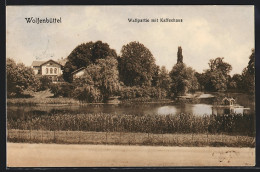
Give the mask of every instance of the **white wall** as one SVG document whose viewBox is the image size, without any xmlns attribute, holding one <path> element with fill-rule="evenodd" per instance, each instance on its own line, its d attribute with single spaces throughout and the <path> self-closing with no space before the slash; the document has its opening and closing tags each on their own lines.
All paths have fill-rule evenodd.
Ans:
<svg viewBox="0 0 260 172">
<path fill-rule="evenodd" d="M 61 67 L 61 66 L 55 63 L 51 62 L 47 63 L 43 65 L 42 66 L 42 75 L 56 75 L 58 76 L 62 74 Z M 57 69 L 57 73 L 54 73 L 54 70 Z M 53 72 L 51 74 L 50 71 L 52 68 Z M 48 73 L 46 73 L 46 69 L 48 69 Z M 50 64 L 51 63 L 53 64 Z"/>
</svg>

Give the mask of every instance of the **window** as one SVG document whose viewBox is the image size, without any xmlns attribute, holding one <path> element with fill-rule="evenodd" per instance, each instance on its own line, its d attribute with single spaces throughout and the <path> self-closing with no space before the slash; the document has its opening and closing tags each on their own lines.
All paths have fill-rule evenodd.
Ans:
<svg viewBox="0 0 260 172">
<path fill-rule="evenodd" d="M 46 74 L 48 74 L 48 68 L 46 68 Z"/>
<path fill-rule="evenodd" d="M 50 74 L 54 73 L 53 72 L 53 69 L 51 67 L 50 69 Z"/>
<path fill-rule="evenodd" d="M 57 74 L 57 68 L 55 68 L 54 71 L 55 74 Z"/>
</svg>

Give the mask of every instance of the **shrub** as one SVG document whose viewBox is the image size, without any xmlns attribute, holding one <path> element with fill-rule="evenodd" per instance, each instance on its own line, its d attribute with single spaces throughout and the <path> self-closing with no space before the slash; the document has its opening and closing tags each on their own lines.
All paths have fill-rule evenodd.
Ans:
<svg viewBox="0 0 260 172">
<path fill-rule="evenodd" d="M 39 90 L 41 91 L 49 89 L 52 82 L 52 80 L 47 76 L 43 76 L 39 78 L 40 82 L 40 85 Z"/>
<path fill-rule="evenodd" d="M 123 87 L 120 92 L 119 94 L 120 94 L 121 99 L 127 99 L 144 98 L 149 98 L 162 99 L 167 97 L 167 91 L 163 89 L 155 87 L 139 87 L 133 86 L 135 87 Z"/>
<path fill-rule="evenodd" d="M 63 83 L 52 83 L 50 86 L 50 90 L 52 94 L 53 92 L 54 96 L 55 97 L 61 96 L 64 97 L 72 97 L 73 91 L 75 88 L 75 86 L 74 85 L 70 83 L 65 82 Z"/>
<path fill-rule="evenodd" d="M 104 99 L 103 98 L 99 89 L 98 89 L 93 86 L 85 86 L 81 87 L 77 87 L 73 92 L 73 97 L 79 100 L 80 101 L 92 103 L 93 102 L 100 102 Z"/>
</svg>

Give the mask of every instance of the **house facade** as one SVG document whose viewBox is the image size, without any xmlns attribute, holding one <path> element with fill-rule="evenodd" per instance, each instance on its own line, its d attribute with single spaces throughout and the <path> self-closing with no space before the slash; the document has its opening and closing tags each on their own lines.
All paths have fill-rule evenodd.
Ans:
<svg viewBox="0 0 260 172">
<path fill-rule="evenodd" d="M 62 68 L 63 66 L 57 62 L 53 60 L 49 60 L 47 61 L 33 61 L 31 66 L 33 69 L 36 76 L 47 76 L 52 79 L 53 82 L 58 81 L 58 76 L 62 75 Z"/>
</svg>

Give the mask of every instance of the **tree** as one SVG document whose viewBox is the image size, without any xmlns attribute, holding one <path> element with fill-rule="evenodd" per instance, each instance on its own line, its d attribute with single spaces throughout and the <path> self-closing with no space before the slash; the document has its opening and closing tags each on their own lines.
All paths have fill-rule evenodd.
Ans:
<svg viewBox="0 0 260 172">
<path fill-rule="evenodd" d="M 183 63 L 183 59 L 182 50 L 181 46 L 178 47 L 177 58 L 177 63 Z"/>
<path fill-rule="evenodd" d="M 244 69 L 242 73 L 243 87 L 244 91 L 245 91 L 252 94 L 255 92 L 255 53 L 254 49 L 252 49 L 252 53 L 249 58 L 248 66 Z"/>
<path fill-rule="evenodd" d="M 120 80 L 124 82 L 125 85 L 130 86 L 151 86 L 153 76 L 155 75 L 156 69 L 155 59 L 149 49 L 147 48 L 142 44 L 138 42 L 131 42 L 128 44 L 123 46 L 121 52 L 121 56 L 119 59 L 119 68 Z"/>
<path fill-rule="evenodd" d="M 169 75 L 169 73 L 166 68 L 165 66 L 162 66 L 159 73 L 158 80 L 158 87 L 162 89 L 167 92 L 168 95 L 170 93 L 170 89 L 171 79 Z"/>
<path fill-rule="evenodd" d="M 187 92 L 196 90 L 197 88 L 198 90 L 198 82 L 196 77 L 195 76 L 195 72 L 191 67 L 187 67 L 183 62 L 182 48 L 179 45 L 177 55 L 177 63 L 175 64 L 170 72 L 170 77 L 172 82 L 171 87 L 171 93 L 175 95 L 173 96 L 185 95 Z"/>
<path fill-rule="evenodd" d="M 7 84 L 7 96 L 18 96 L 22 95 L 23 91 L 27 89 L 31 89 L 30 90 L 36 91 L 39 85 L 39 82 L 36 78 L 32 68 L 28 67 L 21 63 L 18 64 L 17 65 L 13 59 L 7 58 L 6 63 Z"/>
<path fill-rule="evenodd" d="M 205 89 L 204 88 L 206 81 L 206 77 L 205 73 L 201 73 L 195 72 L 195 76 L 197 79 L 199 86 L 199 88 L 201 91 Z"/>
<path fill-rule="evenodd" d="M 71 73 L 76 70 L 82 67 L 86 67 L 92 64 L 95 64 L 98 59 L 104 59 L 109 56 L 112 57 L 116 58 L 117 56 L 115 50 L 111 49 L 110 48 L 108 44 L 101 41 L 98 41 L 94 43 L 92 42 L 84 43 L 76 47 L 70 54 L 67 59 L 68 59 L 64 67 L 63 74 L 64 80 L 67 81 L 72 82 L 72 78 Z"/>
<path fill-rule="evenodd" d="M 208 62 L 210 69 L 211 72 L 217 71 L 221 71 L 221 72 L 225 77 L 229 74 L 232 69 L 232 66 L 229 64 L 223 61 L 224 57 L 221 58 L 219 57 L 215 59 L 211 59 L 209 63 Z"/>
<path fill-rule="evenodd" d="M 207 71 L 206 74 L 206 78 L 207 80 L 205 85 L 205 89 L 208 91 L 225 91 L 227 90 L 228 78 L 224 76 L 222 72 L 217 70 L 215 71 Z"/>
<path fill-rule="evenodd" d="M 172 81 L 171 88 L 171 92 L 174 93 L 174 96 L 184 95 L 188 92 L 190 91 L 194 91 L 198 88 L 198 84 L 197 79 L 194 74 L 195 74 L 195 71 L 190 67 L 185 67 L 187 66 L 183 63 L 177 63 L 172 69 L 170 72 L 170 77 Z"/>
<path fill-rule="evenodd" d="M 229 64 L 223 61 L 224 58 L 223 57 L 221 58 L 219 57 L 215 59 L 211 59 L 209 63 L 208 62 L 210 69 L 206 70 L 205 73 L 206 81 L 204 86 L 206 90 L 211 91 L 226 91 L 227 89 L 229 78 L 230 77 L 229 74 L 232 69 L 232 66 Z"/>
<path fill-rule="evenodd" d="M 232 76 L 229 82 L 228 87 L 229 89 L 233 89 L 238 91 L 242 91 L 243 89 L 243 84 L 242 75 L 238 74 L 234 74 L 233 77 Z"/>
<path fill-rule="evenodd" d="M 77 83 L 78 94 L 76 95 L 80 95 L 81 100 L 85 97 L 87 101 L 98 101 L 102 100 L 106 101 L 109 97 L 117 94 L 120 89 L 119 76 L 117 67 L 118 65 L 117 60 L 113 57 L 109 57 L 105 59 L 97 59 L 96 64 L 92 64 L 88 66 L 84 75 L 74 82 Z M 80 90 L 82 91 L 84 92 L 80 92 Z"/>
</svg>

